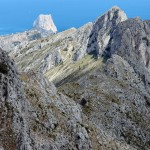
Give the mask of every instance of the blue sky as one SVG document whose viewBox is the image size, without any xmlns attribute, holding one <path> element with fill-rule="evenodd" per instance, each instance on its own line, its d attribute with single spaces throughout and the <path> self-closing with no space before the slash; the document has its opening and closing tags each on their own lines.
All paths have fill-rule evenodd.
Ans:
<svg viewBox="0 0 150 150">
<path fill-rule="evenodd" d="M 150 0 L 0 0 L 0 34 L 22 31 L 32 28 L 33 21 L 34 21 L 39 14 L 52 14 L 55 23 L 59 31 L 61 31 L 67 29 L 71 27 L 77 27 L 77 28 L 88 22 L 93 21 L 99 16 L 109 9 L 113 6 L 116 5 L 123 9 L 125 11 L 129 18 L 132 18 L 136 16 L 141 16 L 142 19 L 150 19 Z"/>
</svg>

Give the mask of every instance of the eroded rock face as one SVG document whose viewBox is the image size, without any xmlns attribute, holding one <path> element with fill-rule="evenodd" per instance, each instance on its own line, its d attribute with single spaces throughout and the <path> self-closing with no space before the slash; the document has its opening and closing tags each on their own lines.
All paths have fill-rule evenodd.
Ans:
<svg viewBox="0 0 150 150">
<path fill-rule="evenodd" d="M 57 29 L 54 23 L 51 15 L 46 15 L 42 14 L 38 16 L 38 17 L 34 22 L 33 27 L 38 30 L 50 31 L 51 32 L 56 33 L 57 31 Z"/>
</svg>

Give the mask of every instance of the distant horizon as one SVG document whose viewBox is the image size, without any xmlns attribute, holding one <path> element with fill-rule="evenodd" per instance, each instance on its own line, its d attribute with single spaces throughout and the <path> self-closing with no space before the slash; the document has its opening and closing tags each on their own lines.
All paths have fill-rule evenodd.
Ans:
<svg viewBox="0 0 150 150">
<path fill-rule="evenodd" d="M 97 0 L 63 0 L 64 1 L 56 0 L 47 0 L 44 2 L 41 0 L 35 0 L 37 1 L 31 0 L 1 0 L 0 11 L 0 35 L 13 34 L 11 33 L 23 32 L 23 31 L 32 29 L 33 23 L 36 18 L 41 14 L 51 14 L 55 24 L 59 32 L 73 27 L 78 28 L 85 24 L 89 22 L 93 22 L 96 19 L 114 6 L 118 6 L 119 7 L 127 14 L 128 18 L 135 18 L 136 16 L 140 16 L 142 20 L 146 20 L 150 19 L 149 15 L 150 11 L 149 7 L 150 5 L 150 1 L 148 0 L 135 0 L 129 1 L 129 0 L 121 2 L 122 1 L 114 0 L 110 1 L 102 0 L 97 1 Z"/>
</svg>

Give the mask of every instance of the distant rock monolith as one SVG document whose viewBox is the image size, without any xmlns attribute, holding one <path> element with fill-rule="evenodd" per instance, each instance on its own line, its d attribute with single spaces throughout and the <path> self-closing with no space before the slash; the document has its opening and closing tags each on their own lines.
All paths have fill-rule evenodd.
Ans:
<svg viewBox="0 0 150 150">
<path fill-rule="evenodd" d="M 54 23 L 51 15 L 46 15 L 42 14 L 38 16 L 38 17 L 34 22 L 33 27 L 36 29 L 44 31 L 48 31 L 49 33 L 49 31 L 55 33 L 57 32 L 57 29 Z"/>
</svg>

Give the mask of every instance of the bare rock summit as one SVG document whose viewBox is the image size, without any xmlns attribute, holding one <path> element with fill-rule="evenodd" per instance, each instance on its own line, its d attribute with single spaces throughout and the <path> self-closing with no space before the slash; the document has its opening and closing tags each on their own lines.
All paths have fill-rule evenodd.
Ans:
<svg viewBox="0 0 150 150">
<path fill-rule="evenodd" d="M 48 15 L 40 14 L 36 20 L 34 22 L 33 27 L 36 29 L 46 31 L 50 31 L 54 33 L 58 32 L 57 31 L 57 29 L 54 23 L 51 15 Z"/>
</svg>

